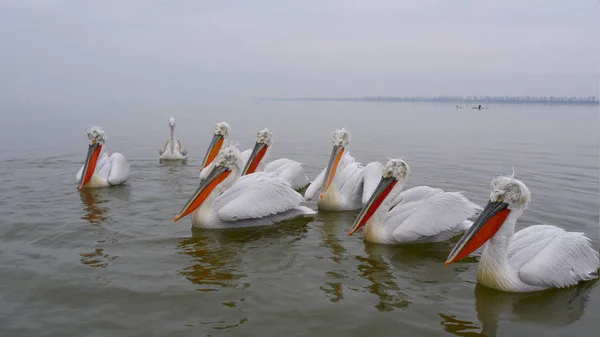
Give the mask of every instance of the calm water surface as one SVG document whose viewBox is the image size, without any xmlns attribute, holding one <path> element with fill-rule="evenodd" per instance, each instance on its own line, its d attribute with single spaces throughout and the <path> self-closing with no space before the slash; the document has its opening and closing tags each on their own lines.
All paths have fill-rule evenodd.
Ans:
<svg viewBox="0 0 600 337">
<path fill-rule="evenodd" d="M 403 157 L 413 169 L 407 187 L 425 184 L 450 191 L 463 190 L 468 198 L 484 206 L 492 177 L 513 172 L 528 185 L 534 196 L 518 227 L 544 222 L 587 234 L 599 248 L 599 170 L 598 107 L 565 107 L 534 105 L 493 105 L 487 110 L 456 109 L 450 104 L 415 104 L 252 102 L 163 109 L 111 102 L 103 106 L 61 110 L 23 104 L 13 110 L 14 122 L 3 125 L 0 137 L 0 336 L 246 336 L 268 334 L 275 336 L 382 336 L 391 334 L 413 336 L 533 336 L 596 335 L 600 313 L 600 289 L 595 282 L 568 290 L 526 294 L 505 294 L 476 285 L 476 269 L 479 253 L 447 268 L 442 264 L 458 238 L 446 243 L 389 247 L 364 242 L 360 232 L 351 237 L 346 235 L 357 212 L 319 213 L 316 218 L 290 221 L 271 227 L 229 230 L 192 230 L 190 217 L 173 224 L 173 217 L 196 188 L 199 167 L 215 123 L 226 120 L 232 125 L 230 136 L 244 150 L 252 146 L 256 132 L 267 126 L 275 135 L 273 158 L 286 157 L 303 162 L 311 180 L 328 163 L 332 130 L 345 126 L 352 132 L 350 151 L 362 164 L 391 157 Z M 123 153 L 129 161 L 133 172 L 127 185 L 79 193 L 74 180 L 87 152 L 86 128 L 95 123 L 104 126 L 108 137 L 106 149 Z M 157 151 L 168 136 L 167 119 L 176 116 L 178 138 L 186 142 L 191 156 L 186 164 L 160 164 Z"/>
</svg>

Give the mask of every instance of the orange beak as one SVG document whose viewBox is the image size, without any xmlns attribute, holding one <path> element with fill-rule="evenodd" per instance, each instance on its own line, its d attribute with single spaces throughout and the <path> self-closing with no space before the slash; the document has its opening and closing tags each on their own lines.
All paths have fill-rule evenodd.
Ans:
<svg viewBox="0 0 600 337">
<path fill-rule="evenodd" d="M 268 148 L 267 144 L 257 142 L 249 158 L 243 171 L 242 172 L 242 176 L 247 174 L 251 174 L 255 172 L 259 164 L 264 157 Z"/>
<path fill-rule="evenodd" d="M 219 152 L 222 146 L 224 141 L 224 137 L 223 136 L 219 134 L 215 134 L 207 150 L 202 166 L 200 170 L 201 170 L 210 165 L 215 158 Z"/>
<path fill-rule="evenodd" d="M 320 194 L 320 198 L 323 198 L 323 196 L 327 191 L 336 173 L 338 165 L 343 155 L 344 151 L 344 147 L 340 145 L 335 145 L 333 148 L 329 163 L 328 164 L 326 173 L 324 179 L 324 183 L 322 186 L 322 190 Z"/>
<path fill-rule="evenodd" d="M 82 190 L 88 182 L 89 182 L 95 171 L 98 159 L 101 153 L 102 145 L 98 143 L 94 142 L 89 145 L 88 152 L 84 165 L 82 173 L 82 177 L 79 187 L 78 185 L 78 190 Z"/>
<path fill-rule="evenodd" d="M 446 266 L 463 258 L 477 249 L 490 239 L 500 228 L 510 213 L 506 203 L 496 202 L 489 201 L 487 205 L 473 224 L 454 247 L 448 257 L 444 264 Z"/>
<path fill-rule="evenodd" d="M 356 219 L 348 235 L 350 236 L 364 225 L 372 216 L 395 186 L 398 180 L 393 177 L 382 177 L 378 185 L 367 203 L 363 208 Z"/>
<path fill-rule="evenodd" d="M 185 205 L 174 219 L 175 222 L 196 210 L 208 197 L 219 184 L 228 177 L 231 172 L 228 168 L 221 166 L 215 166 L 208 175 L 205 180 L 203 180 L 193 196 L 189 199 Z"/>
</svg>

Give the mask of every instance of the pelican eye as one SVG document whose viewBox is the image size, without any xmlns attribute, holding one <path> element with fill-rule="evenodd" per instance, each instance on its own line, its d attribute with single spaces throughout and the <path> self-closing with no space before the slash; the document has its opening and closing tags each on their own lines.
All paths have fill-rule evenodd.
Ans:
<svg viewBox="0 0 600 337">
<path fill-rule="evenodd" d="M 497 198 L 497 202 L 502 203 L 504 200 L 504 195 L 499 195 Z"/>
</svg>

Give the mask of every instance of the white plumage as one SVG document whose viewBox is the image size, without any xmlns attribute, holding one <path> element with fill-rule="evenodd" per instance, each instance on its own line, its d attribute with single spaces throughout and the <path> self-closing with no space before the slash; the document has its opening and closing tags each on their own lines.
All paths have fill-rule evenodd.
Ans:
<svg viewBox="0 0 600 337">
<path fill-rule="evenodd" d="M 87 136 L 91 142 L 86 160 L 76 175 L 76 181 L 80 188 L 96 188 L 122 184 L 127 180 L 130 174 L 130 167 L 125 157 L 120 153 L 114 153 L 109 156 L 107 152 L 102 150 L 106 140 L 106 136 L 104 131 L 100 126 L 90 128 L 87 132 Z M 84 174 L 84 168 L 91 175 L 88 181 L 81 187 L 82 178 Z M 93 155 L 96 151 L 97 161 L 94 163 Z"/>
<path fill-rule="evenodd" d="M 274 174 L 289 182 L 294 190 L 299 190 L 305 187 L 309 184 L 309 180 L 301 163 L 290 159 L 285 158 L 279 159 L 269 162 L 271 154 L 272 146 L 274 142 L 272 133 L 267 128 L 258 132 L 255 148 L 265 146 L 265 151 L 261 158 L 251 157 L 253 153 L 253 149 L 249 149 L 241 152 L 242 163 L 242 167 L 246 168 L 249 160 L 257 159 L 258 161 L 256 166 L 252 173 L 257 172 L 265 172 Z M 215 126 L 214 135 L 215 135 L 207 152 L 207 158 L 214 147 L 217 151 L 230 145 L 228 138 L 230 128 L 229 124 L 225 122 L 221 122 Z M 199 175 L 201 182 L 212 168 L 212 160 L 205 158 L 205 163 L 206 167 L 202 168 Z M 218 138 L 224 139 L 219 146 Z M 259 154 L 258 150 L 255 155 Z"/>
<path fill-rule="evenodd" d="M 364 236 L 367 241 L 388 244 L 396 244 L 443 241 L 465 231 L 473 223 L 467 219 L 474 216 L 481 207 L 471 202 L 459 192 L 445 192 L 441 189 L 424 186 L 415 187 L 403 192 L 402 189 L 410 170 L 407 164 L 401 159 L 390 159 L 379 173 L 379 185 L 375 187 L 370 198 L 357 218 L 351 230 L 350 234 L 365 225 Z"/>
<path fill-rule="evenodd" d="M 443 241 L 463 232 L 470 227 L 472 221 L 467 220 L 476 215 L 477 211 L 482 210 L 479 206 L 471 202 L 459 192 L 447 192 L 441 191 L 441 192 L 422 199 L 408 203 L 401 202 L 386 215 L 385 222 L 390 230 L 393 228 L 392 232 L 392 236 L 397 243 L 424 242 L 434 242 Z M 406 206 L 406 209 L 402 210 L 402 206 Z"/>
<path fill-rule="evenodd" d="M 318 209 L 330 211 L 343 211 L 360 209 L 369 197 L 378 183 L 381 172 L 382 164 L 375 162 L 363 166 L 352 157 L 347 149 L 350 141 L 350 132 L 344 129 L 336 130 L 333 134 L 333 144 L 334 146 L 329 165 L 319 174 L 307 188 L 304 195 L 307 200 L 311 200 L 319 191 Z"/>
<path fill-rule="evenodd" d="M 579 282 L 598 278 L 598 270 L 600 263 L 598 252 L 592 247 L 591 242 L 583 233 L 568 232 L 561 228 L 549 225 L 533 225 L 515 233 L 516 222 L 530 203 L 531 194 L 525 184 L 514 178 L 514 174 L 509 177 L 499 177 L 493 180 L 491 186 L 490 201 L 472 227 L 457 244 L 448 257 L 446 265 L 452 263 L 485 244 L 478 266 L 477 280 L 484 286 L 507 292 L 526 292 L 543 290 L 549 288 L 562 288 L 575 285 Z M 473 242 L 480 243 L 464 248 Z M 483 234 L 486 228 L 489 234 Z M 491 235 L 488 240 L 484 235 Z M 504 218 L 496 218 L 503 214 Z"/>
<path fill-rule="evenodd" d="M 240 177 L 243 162 L 241 153 L 234 146 L 222 150 L 211 165 L 211 172 L 206 175 L 206 179 L 176 218 L 177 220 L 192 209 L 196 199 L 204 193 L 209 193 L 205 200 L 192 211 L 192 223 L 194 227 L 205 228 L 224 228 L 248 226 L 264 225 L 300 216 L 316 214 L 314 210 L 300 205 L 305 199 L 290 186 L 289 182 L 272 173 L 260 172 Z M 208 189 L 216 178 L 216 172 L 229 172 L 227 177 L 215 187 L 212 191 Z"/>
<path fill-rule="evenodd" d="M 293 190 L 288 182 L 274 174 L 262 172 L 240 177 L 233 186 L 228 189 L 215 200 L 214 208 L 217 212 L 219 218 L 223 221 L 233 221 L 246 219 L 261 218 L 285 212 L 301 204 L 304 200 L 300 194 Z"/>
<path fill-rule="evenodd" d="M 516 232 L 510 241 L 508 248 L 507 259 L 508 265 L 518 271 L 518 276 L 522 282 L 532 287 L 549 288 L 561 288 L 574 285 L 581 281 L 593 280 L 598 277 L 597 271 L 600 265 L 598 254 L 592 247 L 590 239 L 580 232 L 568 232 L 561 228 L 549 225 L 533 225 Z"/>
<path fill-rule="evenodd" d="M 272 173 L 289 182 L 294 190 L 299 190 L 305 187 L 309 184 L 309 180 L 301 163 L 287 158 L 283 158 L 272 161 L 270 161 L 271 154 L 274 142 L 273 135 L 268 129 L 263 129 L 257 133 L 256 143 L 253 150 L 247 150 L 242 153 L 244 168 L 243 175 L 250 174 L 257 172 L 263 172 Z"/>
<path fill-rule="evenodd" d="M 175 121 L 174 117 L 170 117 L 169 121 L 170 137 L 165 143 L 163 147 L 159 152 L 160 160 L 184 160 L 188 158 L 187 149 L 185 145 L 182 141 L 176 140 L 175 135 Z"/>
</svg>

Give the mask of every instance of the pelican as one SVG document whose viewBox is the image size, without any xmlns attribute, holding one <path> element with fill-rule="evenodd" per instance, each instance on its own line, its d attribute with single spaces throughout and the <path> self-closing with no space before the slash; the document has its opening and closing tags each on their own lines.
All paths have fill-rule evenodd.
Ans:
<svg viewBox="0 0 600 337">
<path fill-rule="evenodd" d="M 483 208 L 471 202 L 459 192 L 445 192 L 440 189 L 427 186 L 420 186 L 402 191 L 410 170 L 408 164 L 400 159 L 389 159 L 384 168 L 378 185 L 356 219 L 349 233 L 349 237 L 364 225 L 364 236 L 367 241 L 385 244 L 398 244 L 443 241 L 467 230 L 473 223 L 469 218 L 473 216 Z"/>
<path fill-rule="evenodd" d="M 274 142 L 272 133 L 266 128 L 257 133 L 257 137 L 255 145 L 251 153 L 247 157 L 244 168 L 241 174 L 244 175 L 262 171 L 267 172 L 272 172 L 290 183 L 293 190 L 298 190 L 306 187 L 309 183 L 309 179 L 305 173 L 301 163 L 290 159 L 284 158 L 279 159 L 269 162 L 272 146 Z M 242 157 L 246 157 L 243 153 Z M 249 152 L 249 150 L 243 152 Z"/>
<path fill-rule="evenodd" d="M 501 176 L 492 181 L 489 202 L 474 223 L 453 248 L 445 263 L 446 266 L 463 258 L 486 243 L 477 268 L 477 281 L 484 286 L 506 292 L 530 292 L 553 288 L 564 288 L 575 285 L 581 281 L 586 281 L 598 278 L 599 259 L 598 252 L 593 249 L 589 239 L 583 233 L 568 232 L 561 228 L 550 225 L 536 225 L 530 226 L 515 233 L 515 224 L 529 204 L 532 195 L 524 183 L 514 178 L 514 173 L 510 176 Z"/>
<path fill-rule="evenodd" d="M 188 158 L 188 154 L 185 145 L 182 141 L 175 140 L 175 121 L 174 117 L 170 117 L 169 122 L 170 133 L 170 137 L 165 143 L 162 150 L 159 150 L 160 160 L 184 160 Z"/>
<path fill-rule="evenodd" d="M 97 126 L 87 130 L 87 135 L 91 143 L 89 146 L 86 160 L 76 176 L 76 180 L 79 185 L 77 189 L 103 187 L 122 184 L 128 179 L 130 172 L 130 167 L 125 157 L 119 153 L 114 153 L 110 156 L 105 152 L 101 152 L 106 139 L 105 131 L 101 127 Z"/>
<path fill-rule="evenodd" d="M 305 196 L 306 200 L 310 200 L 315 196 L 316 192 L 320 190 L 319 198 L 317 203 L 319 210 L 332 211 L 358 210 L 366 203 L 377 184 L 379 180 L 380 173 L 383 166 L 377 162 L 370 163 L 364 167 L 351 156 L 347 149 L 350 141 L 350 133 L 344 128 L 333 132 L 333 148 L 328 165 L 315 179 L 308 187 L 305 192 Z"/>
<path fill-rule="evenodd" d="M 241 176 L 243 165 L 242 155 L 234 145 L 222 150 L 215 159 L 210 170 L 196 191 L 174 219 L 175 222 L 192 212 L 192 226 L 199 228 L 226 228 L 269 224 L 299 216 L 315 214 L 316 212 L 309 208 L 299 205 L 304 201 L 303 196 L 291 188 L 290 183 L 272 173 L 262 172 Z"/>
</svg>

